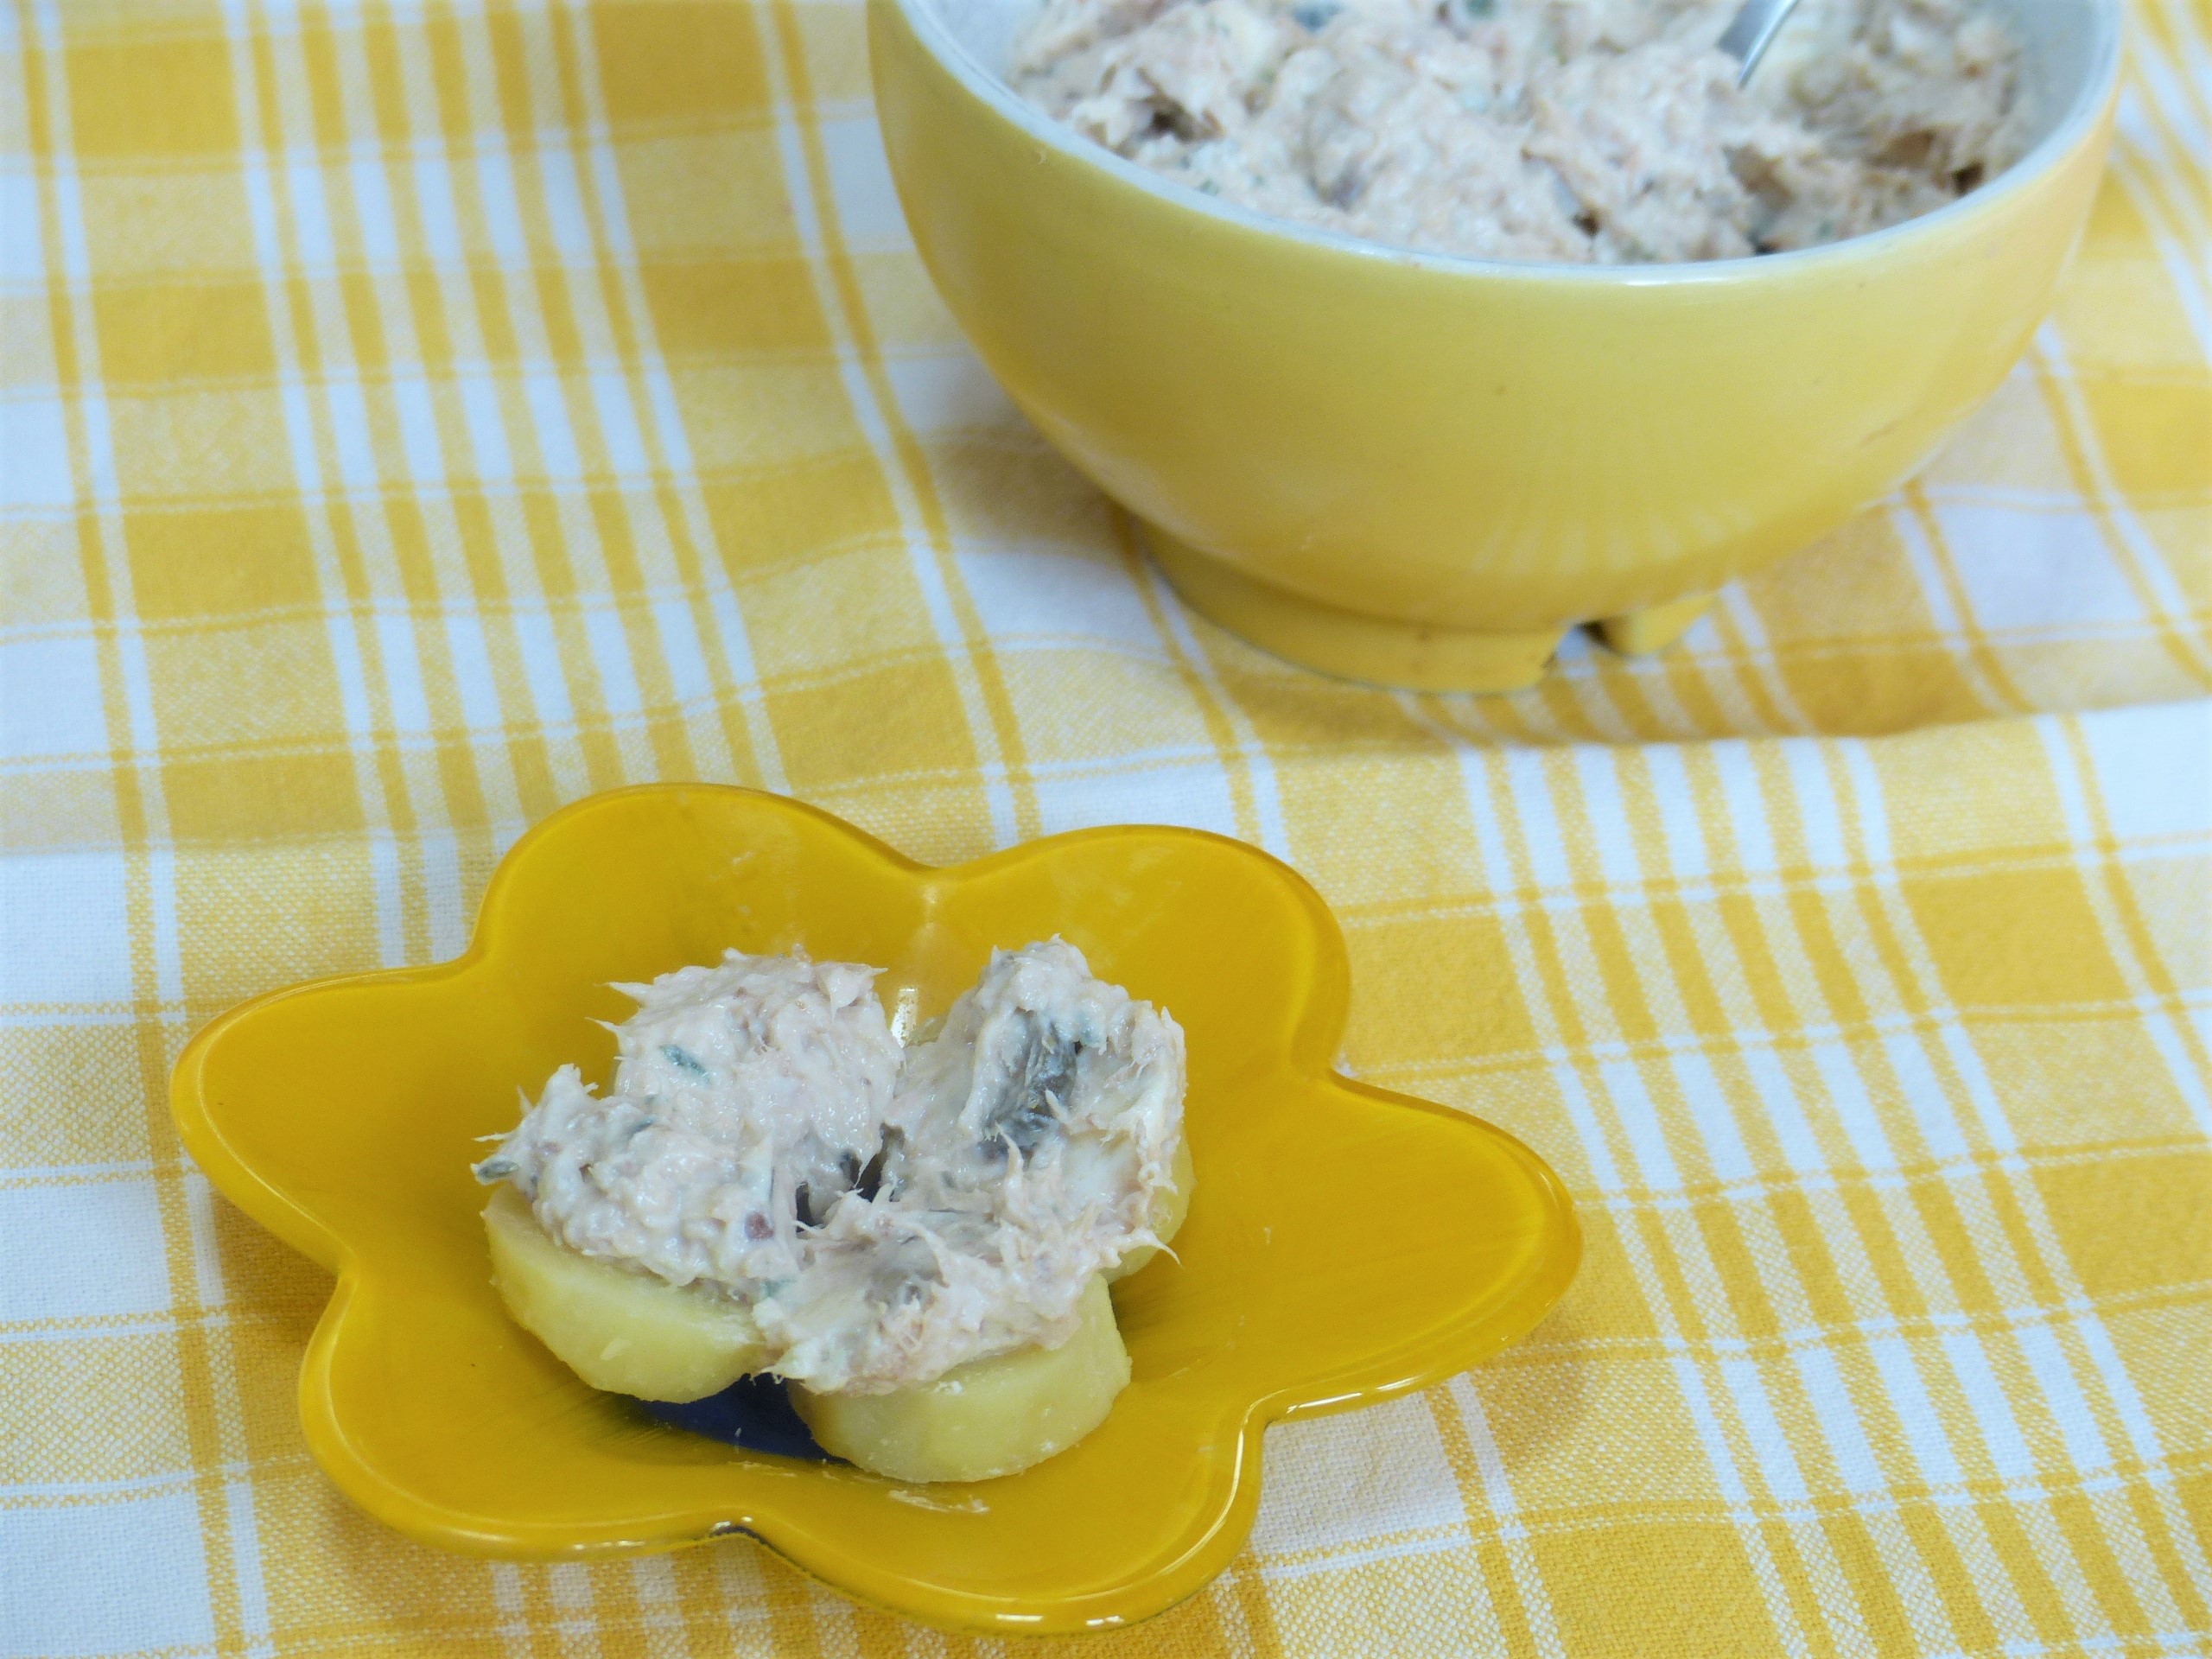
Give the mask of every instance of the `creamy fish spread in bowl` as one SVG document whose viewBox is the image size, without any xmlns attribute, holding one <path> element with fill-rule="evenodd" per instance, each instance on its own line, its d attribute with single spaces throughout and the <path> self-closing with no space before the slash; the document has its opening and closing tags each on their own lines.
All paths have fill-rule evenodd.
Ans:
<svg viewBox="0 0 2212 1659">
<path fill-rule="evenodd" d="M 1013 87 L 1085 137 L 1204 194 L 1380 243 L 1495 258 L 1618 264 L 1719 259 L 1833 242 L 1914 218 L 1954 200 L 2018 158 L 2025 137 L 2018 41 L 1979 0 L 1803 0 L 1747 90 L 1717 42 L 1734 9 L 1732 0 L 1048 0 L 1017 36 L 1008 70 Z"/>
</svg>

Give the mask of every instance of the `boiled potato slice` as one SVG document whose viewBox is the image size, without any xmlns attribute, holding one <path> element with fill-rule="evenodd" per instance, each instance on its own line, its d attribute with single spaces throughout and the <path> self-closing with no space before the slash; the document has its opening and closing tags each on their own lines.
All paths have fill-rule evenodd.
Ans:
<svg viewBox="0 0 2212 1659">
<path fill-rule="evenodd" d="M 1173 1185 L 1154 1196 L 1150 1220 L 1153 1230 L 1164 1244 L 1171 1243 L 1187 1215 L 1195 1180 L 1194 1166 L 1186 1138 L 1178 1144 L 1173 1164 Z M 1146 1246 L 1130 1253 L 1104 1275 L 1110 1283 L 1135 1273 L 1160 1254 L 1158 1247 Z"/>
<path fill-rule="evenodd" d="M 750 1312 L 702 1290 L 680 1287 L 565 1249 L 543 1230 L 518 1191 L 502 1185 L 484 1212 L 497 1287 L 513 1318 L 593 1388 L 658 1401 L 683 1403 L 715 1394 L 765 1363 L 768 1354 Z"/>
<path fill-rule="evenodd" d="M 974 1481 L 1010 1474 L 1061 1452 L 1098 1426 L 1130 1377 L 1130 1364 L 1102 1276 L 1088 1284 L 1078 1306 L 1079 1323 L 1074 1334 L 1058 1348 L 1030 1348 L 958 1365 L 933 1382 L 883 1395 L 815 1394 L 795 1383 L 789 1389 L 792 1403 L 823 1448 L 876 1474 L 913 1482 Z"/>
</svg>

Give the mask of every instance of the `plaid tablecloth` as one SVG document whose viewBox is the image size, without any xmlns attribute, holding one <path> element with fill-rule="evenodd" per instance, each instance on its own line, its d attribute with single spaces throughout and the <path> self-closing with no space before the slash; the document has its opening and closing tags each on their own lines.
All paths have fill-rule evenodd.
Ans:
<svg viewBox="0 0 2212 1659">
<path fill-rule="evenodd" d="M 1582 1206 L 1588 1262 L 1560 1311 L 1516 1351 L 1420 1398 L 1271 1434 L 1262 1519 L 1235 1568 L 1179 1611 L 1087 1649 L 1105 1654 L 2010 1655 L 2212 1652 L 2212 18 L 2184 0 L 2144 0 L 2113 173 L 2056 315 L 2015 377 L 1922 479 L 1796 562 L 1735 590 L 1676 652 L 1633 664 L 1578 645 L 1543 688 L 1501 701 L 1382 695 L 1286 670 L 1186 615 L 1110 512 L 1008 410 L 938 308 L 906 242 L 871 122 L 859 11 L 846 0 L 282 3 L 276 0 L 8 0 L 0 19 L 0 1656 L 372 1653 L 939 1655 L 970 1649 L 821 1591 L 747 1541 L 594 1568 L 493 1565 L 416 1548 L 353 1513 L 305 1455 L 292 1390 L 328 1280 L 232 1211 L 181 1157 L 164 1106 L 167 1070 L 194 1026 L 237 999 L 304 976 L 454 953 L 499 850 L 556 804 L 609 785 L 690 775 L 793 791 L 936 861 L 1103 820 L 1192 823 L 1252 839 L 1305 870 L 1341 916 L 1356 959 L 1349 1067 L 1501 1122 L 1557 1165 Z M 1515 994 L 1477 994 L 1504 959 Z"/>
</svg>

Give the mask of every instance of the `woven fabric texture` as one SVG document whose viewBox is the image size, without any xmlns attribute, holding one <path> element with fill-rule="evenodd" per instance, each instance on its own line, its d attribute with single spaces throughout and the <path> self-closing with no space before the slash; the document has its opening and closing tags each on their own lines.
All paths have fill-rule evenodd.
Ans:
<svg viewBox="0 0 2212 1659">
<path fill-rule="evenodd" d="M 860 9 L 847 0 L 0 1 L 0 1656 L 373 1654 L 948 1656 L 987 1649 L 850 1605 L 746 1540 L 594 1567 L 497 1565 L 418 1548 L 354 1513 L 306 1456 L 293 1400 L 298 1361 L 330 1281 L 231 1209 L 180 1154 L 166 1076 L 189 1033 L 236 1000 L 307 976 L 454 954 L 499 851 L 558 804 L 627 781 L 705 777 L 792 792 L 938 862 L 1102 821 L 1190 823 L 1252 840 L 1306 872 L 1341 918 L 1355 961 L 1349 1069 L 1501 1122 L 1558 1166 L 1580 1205 L 1588 1258 L 1562 1307 L 1519 1347 L 1420 1398 L 1272 1433 L 1251 1546 L 1208 1592 L 1088 1655 L 2003 1656 L 2212 1653 L 2212 16 L 2189 0 L 2141 0 L 2113 167 L 2055 314 L 2018 371 L 1921 478 L 1801 558 L 1734 589 L 1677 650 L 1630 663 L 1577 641 L 1541 688 L 1505 699 L 1390 696 L 1297 673 L 1188 617 L 1116 517 L 1013 412 L 959 340 L 908 245 L 872 123 Z"/>
</svg>

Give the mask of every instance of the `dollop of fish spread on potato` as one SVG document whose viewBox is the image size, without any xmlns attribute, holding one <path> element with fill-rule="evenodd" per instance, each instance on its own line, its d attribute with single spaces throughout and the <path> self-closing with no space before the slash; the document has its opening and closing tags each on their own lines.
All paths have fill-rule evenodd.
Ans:
<svg viewBox="0 0 2212 1659">
<path fill-rule="evenodd" d="M 1093 976 L 1080 951 L 1057 938 L 998 953 L 927 1039 L 901 1049 L 864 964 L 728 952 L 720 965 L 688 967 L 626 991 L 639 1007 L 618 1027 L 614 1077 L 602 1094 L 564 1065 L 476 1176 L 516 1186 L 548 1235 L 571 1250 L 745 1306 L 757 1322 L 771 1371 L 819 1393 L 887 1394 L 931 1382 L 963 1363 L 1068 1338 L 1090 1281 L 1158 1246 L 1162 1201 L 1176 1186 L 1185 1074 L 1183 1033 L 1168 1015 Z"/>
</svg>

